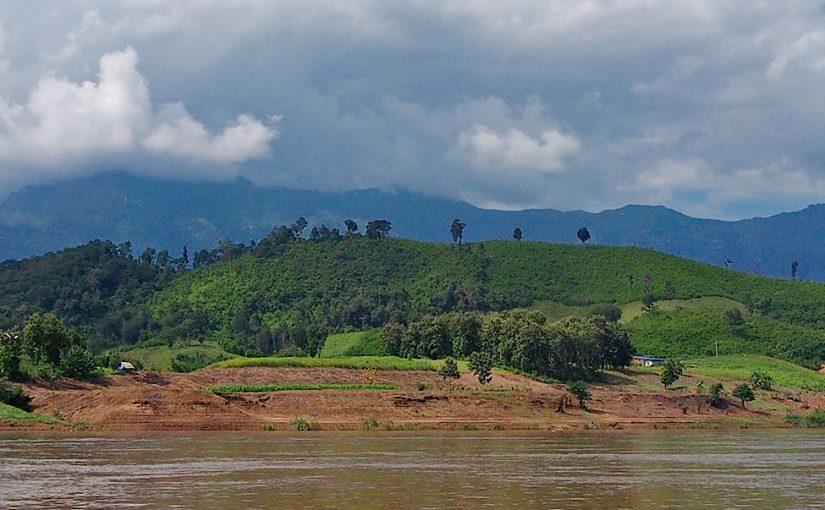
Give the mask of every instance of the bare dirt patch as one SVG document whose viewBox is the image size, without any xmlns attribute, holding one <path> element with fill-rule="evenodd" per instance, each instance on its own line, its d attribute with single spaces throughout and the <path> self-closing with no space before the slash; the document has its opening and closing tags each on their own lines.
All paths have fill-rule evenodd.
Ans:
<svg viewBox="0 0 825 510">
<path fill-rule="evenodd" d="M 107 377 L 92 382 L 65 381 L 32 383 L 25 386 L 35 412 L 56 415 L 68 423 L 83 423 L 93 430 L 134 431 L 191 430 L 246 430 L 289 428 L 291 421 L 299 417 L 325 429 L 358 429 L 369 423 L 388 428 L 508 428 L 533 429 L 612 428 L 730 424 L 736 426 L 779 425 L 787 412 L 802 412 L 825 405 L 825 400 L 818 394 L 802 391 L 766 393 L 744 409 L 736 402 L 723 409 L 697 405 L 690 381 L 681 389 L 665 391 L 647 374 L 611 374 L 620 383 L 590 385 L 593 396 L 586 409 L 570 404 L 559 413 L 559 403 L 567 396 L 566 385 L 546 384 L 509 373 L 496 373 L 491 384 L 483 387 L 467 373 L 453 383 L 443 381 L 437 373 L 426 371 L 382 371 L 333 368 L 253 368 L 210 369 L 191 374 L 149 373 Z M 292 383 L 383 383 L 396 385 L 399 389 L 372 391 L 334 390 L 215 394 L 206 390 L 208 386 L 282 384 Z"/>
</svg>

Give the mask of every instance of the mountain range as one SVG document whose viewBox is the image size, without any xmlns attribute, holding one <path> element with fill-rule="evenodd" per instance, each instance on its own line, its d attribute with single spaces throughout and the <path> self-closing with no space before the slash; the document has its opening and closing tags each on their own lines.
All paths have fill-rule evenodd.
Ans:
<svg viewBox="0 0 825 510">
<path fill-rule="evenodd" d="M 107 239 L 117 243 L 130 240 L 136 253 L 149 246 L 179 254 L 186 245 L 190 253 L 199 248 L 213 248 L 224 237 L 241 243 L 260 239 L 278 225 L 292 223 L 299 215 L 306 218 L 311 226 L 322 224 L 344 230 L 343 221 L 351 217 L 363 230 L 368 220 L 380 218 L 392 221 L 392 235 L 420 240 L 450 242 L 449 226 L 455 217 L 465 221 L 464 242 L 511 238 L 516 226 L 524 232 L 524 239 L 571 243 L 577 243 L 576 231 L 581 227 L 587 227 L 595 244 L 644 247 L 716 265 L 727 263 L 732 269 L 789 278 L 793 261 L 798 261 L 797 279 L 825 281 L 825 204 L 812 205 L 803 210 L 762 218 L 732 221 L 693 218 L 664 207 L 631 205 L 597 213 L 548 209 L 509 211 L 482 209 L 461 201 L 434 197 L 403 190 L 388 192 L 371 189 L 336 193 L 256 186 L 242 179 L 221 183 L 176 181 L 138 177 L 122 172 L 112 172 L 50 184 L 31 186 L 14 193 L 0 204 L 0 260 L 33 256 L 98 239 Z"/>
</svg>

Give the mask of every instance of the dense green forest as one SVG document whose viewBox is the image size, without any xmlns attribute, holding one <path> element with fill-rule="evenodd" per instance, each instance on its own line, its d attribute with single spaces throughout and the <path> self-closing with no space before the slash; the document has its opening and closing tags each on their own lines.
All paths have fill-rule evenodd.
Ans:
<svg viewBox="0 0 825 510">
<path fill-rule="evenodd" d="M 194 253 L 191 262 L 185 248 L 177 255 L 149 250 L 135 256 L 129 246 L 100 241 L 27 260 L 0 263 L 0 328 L 21 327 L 31 314 L 51 312 L 87 338 L 95 352 L 116 345 L 215 341 L 228 351 L 246 355 L 285 354 L 318 354 L 328 334 L 379 327 L 392 323 L 407 325 L 428 317 L 456 311 L 489 312 L 550 305 L 586 316 L 593 307 L 644 307 L 640 315 L 624 323 L 636 348 L 648 354 L 708 354 L 720 337 L 728 355 L 737 352 L 765 353 L 813 366 L 825 358 L 825 285 L 766 278 L 689 261 L 646 249 L 508 241 L 448 245 L 389 238 L 391 223 L 379 219 L 366 226 L 366 235 L 358 235 L 358 225 L 346 224 L 344 233 L 324 227 L 305 233 L 306 223 L 300 219 L 290 226 L 280 226 L 260 242 L 247 245 L 225 241 L 213 250 Z M 727 297 L 740 311 L 741 323 L 730 324 L 723 309 L 668 309 L 660 304 L 705 296 Z"/>
</svg>

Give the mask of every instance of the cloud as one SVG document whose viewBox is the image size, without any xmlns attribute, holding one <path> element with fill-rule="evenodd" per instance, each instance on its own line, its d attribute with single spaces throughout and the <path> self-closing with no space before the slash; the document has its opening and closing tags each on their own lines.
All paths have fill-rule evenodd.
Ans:
<svg viewBox="0 0 825 510">
<path fill-rule="evenodd" d="M 278 136 L 278 130 L 247 114 L 238 115 L 234 122 L 214 135 L 188 112 L 182 103 L 160 105 L 156 110 L 152 105 L 147 81 L 137 69 L 138 53 L 129 46 L 124 50 L 105 54 L 100 59 L 97 81 L 73 82 L 65 78 L 50 77 L 39 80 L 24 104 L 13 104 L 0 99 L 0 162 L 8 168 L 39 167 L 35 173 L 50 174 L 52 168 L 65 175 L 73 169 L 79 172 L 86 171 L 87 167 L 146 152 L 152 155 L 175 156 L 196 163 L 237 163 L 270 155 L 269 143 Z"/>
<path fill-rule="evenodd" d="M 544 131 L 534 138 L 520 130 L 512 128 L 503 133 L 499 133 L 483 125 L 476 125 L 470 131 L 460 133 L 455 150 L 464 156 L 472 167 L 482 170 L 523 170 L 555 173 L 564 169 L 563 160 L 580 149 L 581 143 L 575 136 L 565 135 L 556 130 Z"/>
<path fill-rule="evenodd" d="M 193 119 L 180 102 L 166 107 L 157 115 L 156 126 L 143 142 L 143 146 L 149 151 L 160 154 L 169 154 L 201 161 L 222 162 L 240 162 L 250 159 L 269 155 L 270 150 L 269 143 L 277 137 L 278 133 L 273 127 L 266 126 L 252 116 L 244 114 L 239 115 L 233 124 L 225 128 L 220 134 L 211 135 L 202 124 Z"/>
<path fill-rule="evenodd" d="M 529 207 L 599 210 L 638 201 L 731 218 L 754 211 L 766 214 L 824 199 L 825 88 L 821 86 L 825 63 L 825 11 L 817 0 L 790 3 L 698 0 L 687 2 L 540 0 L 383 2 L 379 0 L 323 1 L 201 0 L 46 0 L 36 9 L 26 0 L 7 0 L 0 14 L 0 196 L 29 182 L 113 168 L 191 179 L 242 175 L 257 183 L 330 190 L 403 187 L 506 208 Z M 283 115 L 284 123 L 269 121 L 273 112 Z M 114 57 L 105 70 L 100 55 Z"/>
</svg>

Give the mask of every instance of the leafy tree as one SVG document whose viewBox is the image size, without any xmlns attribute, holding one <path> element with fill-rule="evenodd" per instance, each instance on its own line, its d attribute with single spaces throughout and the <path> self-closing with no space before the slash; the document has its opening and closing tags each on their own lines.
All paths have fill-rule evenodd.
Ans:
<svg viewBox="0 0 825 510">
<path fill-rule="evenodd" d="M 124 242 L 119 244 L 118 243 L 116 251 L 118 256 L 125 258 L 132 258 L 132 244 L 129 240 Z"/>
<path fill-rule="evenodd" d="M 571 382 L 568 386 L 568 392 L 572 395 L 578 399 L 581 408 L 586 409 L 586 404 L 592 397 L 592 396 L 586 383 L 581 380 Z"/>
<path fill-rule="evenodd" d="M 750 383 L 756 388 L 767 391 L 771 391 L 773 384 L 773 378 L 769 374 L 757 371 L 756 371 L 751 374 L 750 379 Z"/>
<path fill-rule="evenodd" d="M 456 379 L 460 378 L 460 374 L 456 360 L 452 357 L 447 357 L 444 361 L 444 363 L 439 370 L 439 374 L 445 382 L 448 379 Z"/>
<path fill-rule="evenodd" d="M 155 257 L 156 251 L 154 248 L 148 247 L 147 246 L 139 258 L 139 260 L 142 264 L 149 265 L 153 265 Z"/>
<path fill-rule="evenodd" d="M 406 334 L 407 328 L 396 322 L 390 322 L 383 327 L 380 334 L 380 340 L 387 355 L 402 356 L 402 342 Z"/>
<path fill-rule="evenodd" d="M 196 252 L 195 253 L 193 261 L 193 268 L 198 268 L 207 265 L 209 262 L 209 251 L 205 249 L 201 249 Z"/>
<path fill-rule="evenodd" d="M 710 387 L 708 401 L 711 406 L 717 407 L 721 405 L 722 401 L 722 395 L 723 387 L 722 383 L 717 382 Z"/>
<path fill-rule="evenodd" d="M 681 362 L 670 359 L 665 362 L 660 378 L 661 382 L 666 389 L 679 379 L 679 377 L 683 374 L 684 368 Z"/>
<path fill-rule="evenodd" d="M 391 229 L 391 222 L 383 219 L 369 221 L 366 228 L 366 234 L 368 238 L 373 239 L 381 239 L 389 236 L 389 232 Z"/>
<path fill-rule="evenodd" d="M 189 265 L 190 261 L 187 246 L 184 245 L 181 257 L 177 261 L 177 270 L 180 271 L 184 269 Z"/>
<path fill-rule="evenodd" d="M 516 227 L 513 232 L 513 239 L 518 240 L 516 241 L 521 241 L 523 237 L 523 233 L 521 229 L 518 227 Z"/>
<path fill-rule="evenodd" d="M 171 259 L 170 254 L 168 250 L 161 250 L 157 255 L 157 266 L 164 269 L 168 267 L 170 263 Z"/>
<path fill-rule="evenodd" d="M 589 231 L 586 227 L 581 227 L 577 232 L 577 236 L 580 241 L 584 244 L 591 238 L 591 235 Z"/>
<path fill-rule="evenodd" d="M 791 270 L 792 280 L 795 281 L 796 279 L 797 274 L 798 270 L 798 261 L 794 260 L 791 265 Z"/>
<path fill-rule="evenodd" d="M 22 331 L 23 351 L 34 364 L 46 363 L 56 367 L 60 366 L 62 357 L 73 346 L 84 346 L 85 342 L 76 332 L 67 329 L 55 314 L 50 313 L 45 315 L 35 314 L 30 317 Z"/>
<path fill-rule="evenodd" d="M 732 333 L 736 326 L 742 325 L 745 322 L 739 309 L 737 308 L 733 308 L 726 311 L 725 314 L 726 321 Z"/>
<path fill-rule="evenodd" d="M 470 371 L 475 375 L 481 385 L 487 385 L 492 379 L 492 360 L 488 352 L 482 351 L 476 351 L 471 354 L 468 359 Z"/>
<path fill-rule="evenodd" d="M 354 236 L 352 235 L 357 235 L 359 227 L 355 221 L 351 219 L 346 219 L 344 222 L 347 231 L 347 235 Z"/>
<path fill-rule="evenodd" d="M 744 409 L 746 401 L 751 401 L 755 400 L 755 395 L 751 387 L 747 384 L 740 384 L 733 390 L 732 395 L 737 398 L 739 398 Z"/>
<path fill-rule="evenodd" d="M 300 217 L 288 228 L 291 230 L 293 239 L 298 239 L 302 237 L 304 231 L 308 225 L 307 221 L 304 217 Z"/>
<path fill-rule="evenodd" d="M 11 330 L 0 333 L 0 378 L 6 378 L 16 380 L 22 376 L 20 369 L 21 361 L 23 354 L 21 333 L 16 330 Z"/>
<path fill-rule="evenodd" d="M 457 218 L 453 220 L 450 228 L 450 232 L 452 236 L 453 242 L 458 244 L 461 248 L 463 239 L 463 231 L 467 224 L 463 222 Z"/>
<path fill-rule="evenodd" d="M 589 313 L 592 316 L 600 316 L 611 322 L 617 323 L 622 318 L 622 308 L 615 304 L 611 303 L 609 304 L 599 304 L 591 306 Z"/>
<path fill-rule="evenodd" d="M 90 351 L 83 346 L 79 345 L 72 345 L 62 357 L 61 362 L 61 368 L 64 376 L 74 378 L 88 378 L 95 375 L 98 367 L 95 357 Z"/>
</svg>

